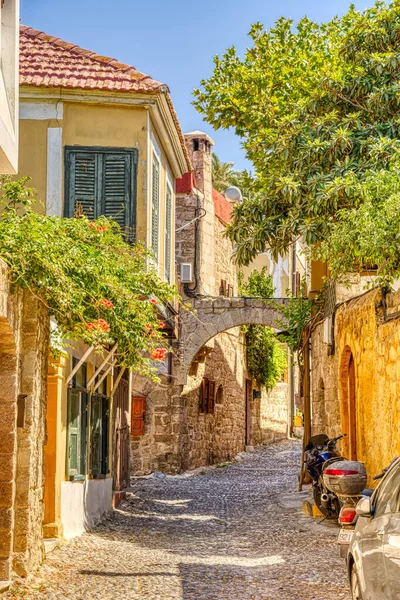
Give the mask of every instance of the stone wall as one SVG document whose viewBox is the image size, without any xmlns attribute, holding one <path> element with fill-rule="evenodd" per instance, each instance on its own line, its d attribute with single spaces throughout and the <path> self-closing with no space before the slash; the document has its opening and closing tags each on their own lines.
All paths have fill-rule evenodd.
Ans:
<svg viewBox="0 0 400 600">
<path fill-rule="evenodd" d="M 48 311 L 27 291 L 10 292 L 6 266 L 0 262 L 0 580 L 9 580 L 13 571 L 23 577 L 43 559 L 42 529 L 43 513 L 46 386 L 49 333 Z"/>
<path fill-rule="evenodd" d="M 357 459 L 365 462 L 370 477 L 377 473 L 395 457 L 400 454 L 400 434 L 397 426 L 400 421 L 400 320 L 397 307 L 400 303 L 400 292 L 388 295 L 385 299 L 379 290 L 375 290 L 346 302 L 337 309 L 335 321 L 335 355 L 329 358 L 323 350 L 321 326 L 317 328 L 313 335 L 313 412 L 314 430 L 317 424 L 326 429 L 328 434 L 334 435 L 341 431 L 351 434 L 349 427 L 348 367 L 351 354 L 354 361 L 355 383 L 355 431 Z M 324 376 L 325 403 L 318 397 L 318 380 Z M 347 454 L 351 451 L 349 441 L 344 441 L 342 450 Z M 320 352 L 319 363 L 317 357 Z"/>
<path fill-rule="evenodd" d="M 280 381 L 272 390 L 268 391 L 263 387 L 261 391 L 261 398 L 253 400 L 252 413 L 252 444 L 256 446 L 270 443 L 288 438 L 289 416 L 290 409 L 289 400 L 289 387 L 287 381 Z"/>
</svg>

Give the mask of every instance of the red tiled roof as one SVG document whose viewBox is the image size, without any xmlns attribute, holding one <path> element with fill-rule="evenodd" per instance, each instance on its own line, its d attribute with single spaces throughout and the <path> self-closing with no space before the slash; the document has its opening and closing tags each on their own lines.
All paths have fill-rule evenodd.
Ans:
<svg viewBox="0 0 400 600">
<path fill-rule="evenodd" d="M 191 163 L 179 121 L 169 94 L 168 86 L 140 72 L 133 67 L 119 62 L 115 59 L 98 55 L 94 52 L 80 48 L 80 47 L 26 26 L 20 25 L 20 85 L 40 87 L 97 90 L 121 92 L 158 93 L 164 94 L 177 130 L 182 148 L 186 161 L 188 170 L 192 169 Z"/>
<path fill-rule="evenodd" d="M 232 206 L 230 202 L 221 194 L 213 188 L 212 193 L 213 200 L 214 204 L 215 214 L 224 224 L 228 224 L 230 222 L 232 214 Z"/>
<path fill-rule="evenodd" d="M 54 87 L 103 90 L 127 92 L 131 91 L 142 92 L 168 92 L 167 86 L 138 71 L 133 67 L 119 62 L 115 59 L 107 57 L 99 56 L 95 53 L 28 27 L 20 25 L 20 84 L 41 87 Z"/>
</svg>

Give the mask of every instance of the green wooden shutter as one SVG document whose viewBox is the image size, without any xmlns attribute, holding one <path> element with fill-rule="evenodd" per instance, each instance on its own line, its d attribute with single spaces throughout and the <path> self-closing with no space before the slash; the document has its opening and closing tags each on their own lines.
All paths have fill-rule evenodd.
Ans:
<svg viewBox="0 0 400 600">
<path fill-rule="evenodd" d="M 101 473 L 102 443 L 102 397 L 92 393 L 91 400 L 91 424 L 90 428 L 91 432 L 90 473 L 95 476 Z"/>
<path fill-rule="evenodd" d="M 69 388 L 68 391 L 67 401 L 68 405 L 68 441 L 67 464 L 67 473 L 69 477 L 74 477 L 81 474 L 81 393 L 77 390 Z"/>
<path fill-rule="evenodd" d="M 76 210 L 79 209 L 91 219 L 94 219 L 97 215 L 97 201 L 99 198 L 99 156 L 93 153 L 66 150 L 66 198 L 64 215 L 68 217 L 73 217 Z"/>
<path fill-rule="evenodd" d="M 109 433 L 110 411 L 110 399 L 103 397 L 102 400 L 102 450 L 101 469 L 101 473 L 105 475 L 109 472 L 109 466 L 108 462 L 109 456 Z"/>
<path fill-rule="evenodd" d="M 171 275 L 171 258 L 172 218 L 172 195 L 171 188 L 167 184 L 166 199 L 166 221 L 165 225 L 166 229 L 165 236 L 165 272 L 166 280 L 170 283 Z"/>
<path fill-rule="evenodd" d="M 153 153 L 152 168 L 152 203 L 151 226 L 151 246 L 154 254 L 157 259 L 158 257 L 158 250 L 159 228 L 159 213 L 160 173 L 159 161 L 155 153 Z"/>
<path fill-rule="evenodd" d="M 132 163 L 130 154 L 125 153 L 106 153 L 103 158 L 102 164 L 103 176 L 103 186 L 102 213 L 107 217 L 112 217 L 120 226 L 123 232 L 129 227 L 130 223 L 131 197 L 131 191 Z"/>
</svg>

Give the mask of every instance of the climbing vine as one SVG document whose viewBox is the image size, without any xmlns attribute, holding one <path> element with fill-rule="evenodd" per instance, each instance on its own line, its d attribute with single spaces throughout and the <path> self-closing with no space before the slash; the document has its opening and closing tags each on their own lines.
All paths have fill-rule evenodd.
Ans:
<svg viewBox="0 0 400 600">
<path fill-rule="evenodd" d="M 282 313 L 283 318 L 281 321 L 277 321 L 277 325 L 281 326 L 285 332 L 281 336 L 288 345 L 290 349 L 294 352 L 298 351 L 300 347 L 303 331 L 310 321 L 311 317 L 312 301 L 308 299 L 306 292 L 306 279 L 303 277 L 300 284 L 300 292 L 298 296 L 294 295 L 289 289 L 287 293 L 289 301 L 287 305 L 277 305 L 277 309 Z"/>
<path fill-rule="evenodd" d="M 114 220 L 103 217 L 90 221 L 84 214 L 70 219 L 44 215 L 34 210 L 33 190 L 28 187 L 29 179 L 24 177 L 15 182 L 9 177 L 3 177 L 0 182 L 0 257 L 9 267 L 11 285 L 29 289 L 47 308 L 58 324 L 60 340 L 82 340 L 100 351 L 106 346 L 118 343 L 116 355 L 119 364 L 156 379 L 155 360 L 163 360 L 167 352 L 166 340 L 163 331 L 165 324 L 160 317 L 160 307 L 176 296 L 175 288 L 163 282 L 149 260 L 152 256 L 140 243 L 128 244 L 119 226 Z"/>
<path fill-rule="evenodd" d="M 273 388 L 282 377 L 287 367 L 287 354 L 285 349 L 282 344 L 278 341 L 273 330 L 269 327 L 257 325 L 247 325 L 242 327 L 246 337 L 247 367 L 249 372 L 259 385 L 263 385 L 269 390 Z M 273 298 L 274 290 L 271 276 L 266 274 L 265 266 L 261 271 L 254 271 L 250 274 L 245 284 L 242 272 L 239 275 L 239 289 L 242 296 L 250 297 Z"/>
</svg>

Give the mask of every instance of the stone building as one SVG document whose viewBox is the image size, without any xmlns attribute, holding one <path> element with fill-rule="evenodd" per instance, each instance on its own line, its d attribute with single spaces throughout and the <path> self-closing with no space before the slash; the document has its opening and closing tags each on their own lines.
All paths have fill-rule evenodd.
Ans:
<svg viewBox="0 0 400 600">
<path fill-rule="evenodd" d="M 25 26 L 20 27 L 20 173 L 31 177 L 38 199 L 37 210 L 49 216 L 71 217 L 80 209 L 90 218 L 106 215 L 115 219 L 129 238 L 139 240 L 152 249 L 160 277 L 165 281 L 174 282 L 174 249 L 175 181 L 191 168 L 182 134 L 167 86 L 132 67 Z M 70 539 L 92 526 L 112 510 L 112 501 L 117 502 L 129 482 L 129 439 L 131 387 L 131 375 L 116 366 L 112 349 L 102 357 L 82 343 L 72 343 L 58 361 L 50 364 L 48 377 L 47 438 L 45 457 L 44 537 L 48 539 Z M 167 321 L 173 327 L 174 306 L 165 308 Z"/>
<path fill-rule="evenodd" d="M 321 319 L 314 327 L 311 336 L 312 427 L 313 434 L 324 432 L 334 437 L 342 432 L 347 434 L 341 445 L 343 453 L 349 458 L 365 462 L 371 485 L 373 476 L 400 454 L 400 436 L 397 425 L 400 417 L 400 373 L 399 369 L 400 303 L 400 291 L 385 293 L 378 288 L 366 291 L 366 283 L 372 283 L 369 277 L 350 276 L 346 282 L 331 284 L 326 295 L 325 311 Z M 314 289 L 316 280 L 314 275 Z"/>
<path fill-rule="evenodd" d="M 174 356 L 167 374 L 163 376 L 164 387 L 155 387 L 148 383 L 136 381 L 135 388 L 145 407 L 141 435 L 132 436 L 131 451 L 132 473 L 141 474 L 159 470 L 180 471 L 220 462 L 233 457 L 247 446 L 253 446 L 288 436 L 290 415 L 288 381 L 282 381 L 270 392 L 258 390 L 247 371 L 245 337 L 240 327 L 234 324 L 257 323 L 273 325 L 274 319 L 269 320 L 269 308 L 255 299 L 246 306 L 245 299 L 238 298 L 238 271 L 232 260 L 232 244 L 224 235 L 224 230 L 231 217 L 231 204 L 212 187 L 211 164 L 213 140 L 205 134 L 197 131 L 184 135 L 193 170 L 176 182 L 176 256 L 178 275 L 185 275 L 186 269 L 190 268 L 190 280 L 180 282 L 182 301 L 178 316 L 179 325 L 178 338 L 173 344 Z"/>
<path fill-rule="evenodd" d="M 44 459 L 47 371 L 49 324 L 47 312 L 42 304 L 29 293 L 20 289 L 11 294 L 6 266 L 0 262 L 0 590 L 8 585 L 12 572 L 22 576 L 40 563 L 43 557 L 42 529 L 44 490 Z"/>
</svg>

